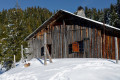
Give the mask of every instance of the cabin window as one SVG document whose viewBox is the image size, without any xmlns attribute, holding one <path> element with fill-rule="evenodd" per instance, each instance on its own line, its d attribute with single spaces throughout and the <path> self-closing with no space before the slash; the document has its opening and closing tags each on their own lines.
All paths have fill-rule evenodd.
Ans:
<svg viewBox="0 0 120 80">
<path fill-rule="evenodd" d="M 72 42 L 72 52 L 75 52 L 73 53 L 78 52 L 79 52 L 79 43 L 78 42 L 74 42 L 73 44 Z"/>
<path fill-rule="evenodd" d="M 48 43 L 47 48 L 48 49 L 50 56 L 51 54 L 51 45 L 49 44 Z M 44 47 L 42 47 L 41 50 L 41 56 L 44 56 Z"/>
<path fill-rule="evenodd" d="M 51 44 L 47 44 L 47 48 L 49 52 L 50 56 L 51 54 L 51 49 L 52 51 L 51 46 Z"/>
<path fill-rule="evenodd" d="M 72 54 L 72 44 L 69 44 L 69 54 Z"/>
<path fill-rule="evenodd" d="M 79 44 L 79 50 L 80 52 L 84 52 L 84 45 L 83 41 L 78 42 Z"/>
<path fill-rule="evenodd" d="M 76 53 L 83 53 L 84 51 L 84 45 L 83 41 L 78 41 L 80 42 L 75 42 L 71 44 L 69 44 L 69 54 Z"/>
<path fill-rule="evenodd" d="M 44 47 L 42 47 L 41 50 L 41 56 L 44 56 Z"/>
</svg>

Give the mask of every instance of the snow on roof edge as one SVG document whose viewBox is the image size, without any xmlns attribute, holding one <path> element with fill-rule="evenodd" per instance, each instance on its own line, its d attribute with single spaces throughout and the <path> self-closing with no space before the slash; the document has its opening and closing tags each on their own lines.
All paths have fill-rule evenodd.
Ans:
<svg viewBox="0 0 120 80">
<path fill-rule="evenodd" d="M 107 24 L 105 24 L 101 22 L 95 21 L 95 20 L 84 17 L 77 15 L 74 14 L 68 11 L 60 9 L 63 11 L 70 14 L 84 19 L 94 22 L 98 24 L 108 26 L 106 27 L 112 28 L 118 30 L 120 30 L 120 29 L 113 26 L 111 26 Z"/>
</svg>

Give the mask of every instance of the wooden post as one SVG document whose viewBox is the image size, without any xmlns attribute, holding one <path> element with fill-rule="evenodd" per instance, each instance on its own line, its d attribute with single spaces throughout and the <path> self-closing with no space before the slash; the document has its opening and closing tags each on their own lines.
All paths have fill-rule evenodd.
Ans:
<svg viewBox="0 0 120 80">
<path fill-rule="evenodd" d="M 46 31 L 44 34 L 44 65 L 47 65 L 47 61 L 46 52 Z"/>
<path fill-rule="evenodd" d="M 84 52 L 83 57 L 84 59 L 86 55 L 85 50 L 85 39 L 83 42 Z"/>
<path fill-rule="evenodd" d="M 63 55 L 61 54 L 63 53 L 62 50 L 63 52 L 62 45 L 63 44 L 62 37 L 62 26 L 59 27 L 61 27 L 60 30 L 60 49 L 61 59 Z"/>
<path fill-rule="evenodd" d="M 102 44 L 102 35 L 101 37 L 101 58 L 103 58 L 102 55 L 103 57 L 102 52 L 102 47 L 103 49 Z"/>
<path fill-rule="evenodd" d="M 118 64 L 118 46 L 117 37 L 115 37 L 115 52 L 116 58 L 115 56 L 116 60 L 116 64 Z"/>
<path fill-rule="evenodd" d="M 104 49 L 103 54 L 103 58 L 106 58 L 105 46 L 105 35 L 106 37 L 105 32 L 105 24 L 103 23 L 104 30 L 103 39 L 103 43 Z"/>
<path fill-rule="evenodd" d="M 15 59 L 15 54 L 14 57 L 14 62 L 13 67 L 15 67 L 16 60 Z"/>
<path fill-rule="evenodd" d="M 23 52 L 23 45 L 21 45 L 21 60 L 22 64 L 24 62 L 23 59 L 24 61 Z"/>
<path fill-rule="evenodd" d="M 64 43 L 65 51 L 64 58 L 67 58 L 66 47 L 66 30 L 65 21 L 63 19 L 63 23 L 64 33 L 64 41 L 65 45 Z"/>
<path fill-rule="evenodd" d="M 48 57 L 50 61 L 50 63 L 52 63 L 52 59 L 47 48 L 48 47 L 45 47 L 47 52 Z"/>
</svg>

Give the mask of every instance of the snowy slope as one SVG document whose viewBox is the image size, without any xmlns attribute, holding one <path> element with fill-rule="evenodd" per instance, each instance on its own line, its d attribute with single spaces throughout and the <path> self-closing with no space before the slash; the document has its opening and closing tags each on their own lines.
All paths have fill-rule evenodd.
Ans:
<svg viewBox="0 0 120 80">
<path fill-rule="evenodd" d="M 25 68 L 22 63 L 19 63 L 19 65 L 17 67 L 10 70 L 0 75 L 0 80 L 120 80 L 120 64 L 116 64 L 115 65 L 115 61 L 105 59 L 101 59 L 83 58 L 74 58 L 70 59 L 55 59 L 54 58 L 53 63 L 50 64 L 50 63 L 46 66 L 45 66 L 42 64 L 43 60 L 32 59 L 30 62 L 32 66 Z M 120 61 L 118 62 L 120 63 Z"/>
<path fill-rule="evenodd" d="M 4 73 L 6 70 L 4 67 L 3 69 L 0 63 L 0 74 Z"/>
</svg>

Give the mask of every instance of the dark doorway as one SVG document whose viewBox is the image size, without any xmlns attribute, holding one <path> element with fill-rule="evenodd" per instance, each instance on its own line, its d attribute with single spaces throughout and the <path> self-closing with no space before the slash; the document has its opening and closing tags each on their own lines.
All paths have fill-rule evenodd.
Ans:
<svg viewBox="0 0 120 80">
<path fill-rule="evenodd" d="M 51 44 L 47 44 L 47 48 L 49 52 L 50 56 L 51 55 L 51 51 L 52 49 Z"/>
<path fill-rule="evenodd" d="M 82 41 L 77 42 L 79 43 L 79 51 L 83 53 L 84 53 L 84 42 Z"/>
<path fill-rule="evenodd" d="M 72 44 L 69 44 L 69 54 L 72 54 Z"/>
<path fill-rule="evenodd" d="M 41 56 L 44 56 L 44 47 L 42 47 L 41 50 Z"/>
</svg>

